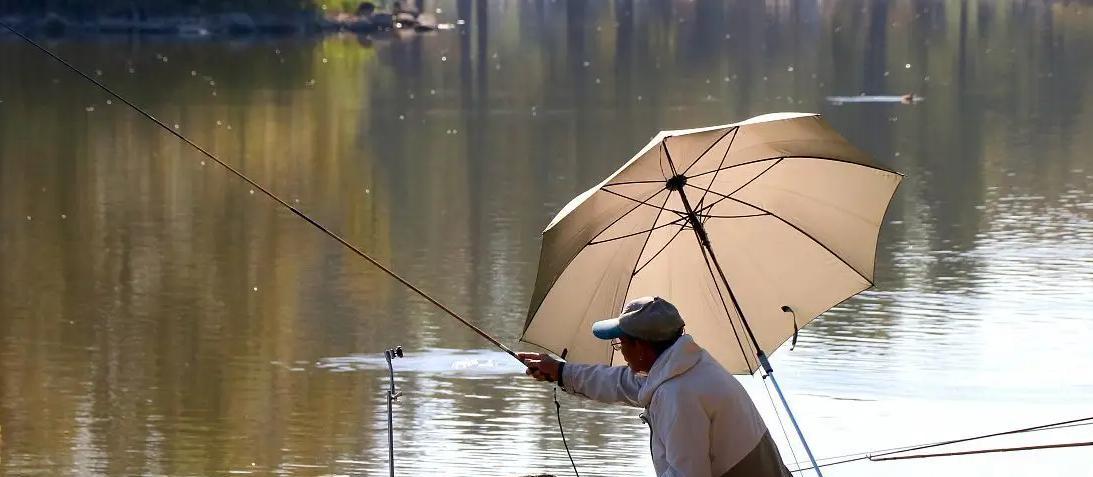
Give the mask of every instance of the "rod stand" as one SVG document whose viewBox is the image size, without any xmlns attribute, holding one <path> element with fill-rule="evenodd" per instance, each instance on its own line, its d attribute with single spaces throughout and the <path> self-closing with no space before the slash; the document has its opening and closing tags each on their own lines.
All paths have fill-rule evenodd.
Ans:
<svg viewBox="0 0 1093 477">
<path fill-rule="evenodd" d="M 389 378 L 390 388 L 386 391 L 387 401 L 388 433 L 389 449 L 390 476 L 395 477 L 393 441 L 393 412 L 392 405 L 403 393 L 395 389 L 393 365 L 392 359 L 404 357 L 401 345 L 394 348 L 385 350 L 384 353 L 389 372 Z"/>
</svg>

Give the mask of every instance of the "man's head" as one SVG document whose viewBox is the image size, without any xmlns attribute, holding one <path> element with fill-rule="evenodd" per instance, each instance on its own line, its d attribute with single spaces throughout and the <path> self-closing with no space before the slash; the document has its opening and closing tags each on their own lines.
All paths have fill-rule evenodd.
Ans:
<svg viewBox="0 0 1093 477">
<path fill-rule="evenodd" d="M 593 334 L 598 338 L 612 341 L 612 345 L 621 352 L 629 367 L 636 372 L 648 372 L 659 356 L 673 344 L 683 332 L 684 323 L 677 309 L 670 303 L 658 297 L 644 297 L 633 300 L 626 304 L 618 318 L 599 321 L 593 324 Z"/>
</svg>

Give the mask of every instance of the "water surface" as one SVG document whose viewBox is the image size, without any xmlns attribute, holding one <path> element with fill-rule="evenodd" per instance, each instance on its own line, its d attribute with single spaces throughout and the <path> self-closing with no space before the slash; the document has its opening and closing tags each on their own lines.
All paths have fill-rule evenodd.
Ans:
<svg viewBox="0 0 1093 477">
<path fill-rule="evenodd" d="M 797 347 L 774 355 L 775 367 L 817 456 L 829 457 L 1086 417 L 1093 394 L 1093 135 L 1093 96 L 1087 87 L 1093 63 L 1093 10 L 1081 3 L 932 1 L 738 2 L 611 1 L 427 2 L 444 21 L 467 20 L 454 30 L 425 35 L 188 41 L 116 37 L 48 41 L 50 47 L 317 219 L 503 341 L 517 347 L 538 259 L 539 233 L 560 206 L 613 171 L 659 130 L 722 124 L 773 111 L 815 111 L 886 166 L 907 174 L 887 215 L 878 251 L 876 287 L 833 310 L 803 331 Z M 396 457 L 402 475 L 509 475 L 569 472 L 553 413 L 552 389 L 521 376 L 517 364 L 450 318 L 183 144 L 9 35 L 0 50 L 0 475 L 382 475 L 387 468 L 384 349 L 402 344 L 408 357 L 397 360 Z M 633 410 L 561 397 L 567 436 L 582 475 L 651 475 L 646 431 Z M 827 475 L 1093 475 L 1093 449 L 1073 449 L 833 466 Z M 975 443 L 971 448 L 1092 440 L 1087 426 Z M 743 378 L 790 461 L 805 455 L 790 451 L 761 380 Z M 909 94 L 926 98 L 914 103 L 829 103 L 828 96 Z"/>
</svg>

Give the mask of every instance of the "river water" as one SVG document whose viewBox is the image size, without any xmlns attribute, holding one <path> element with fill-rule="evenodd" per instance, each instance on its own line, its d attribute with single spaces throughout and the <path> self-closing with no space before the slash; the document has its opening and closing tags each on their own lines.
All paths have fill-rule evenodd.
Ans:
<svg viewBox="0 0 1093 477">
<path fill-rule="evenodd" d="M 818 111 L 849 139 L 906 176 L 888 212 L 877 253 L 876 287 L 834 309 L 803 330 L 797 347 L 773 355 L 780 381 L 818 458 L 826 458 L 1088 417 L 1093 396 L 1093 189 L 1093 8 L 1080 2 L 895 1 L 890 2 L 612 1 L 426 2 L 451 29 L 433 33 L 225 40 L 104 37 L 46 41 L 46 45 L 358 246 L 516 349 L 535 273 L 541 230 L 564 203 L 617 168 L 659 130 L 722 124 L 774 111 Z M 257 191 L 9 34 L 0 43 L 0 475 L 383 475 L 387 468 L 385 348 L 402 345 L 407 357 L 396 360 L 395 451 L 400 475 L 506 476 L 570 472 L 555 421 L 552 389 L 522 376 L 519 364 Z M 632 409 L 561 397 L 562 420 L 581 475 L 652 475 L 647 431 Z M 861 461 L 827 467 L 826 475 L 1093 475 L 1093 449 L 1076 448 L 885 462 Z M 1078 426 L 936 449 L 942 451 L 1093 441 L 1093 426 Z M 789 461 L 805 459 L 796 439 L 787 440 L 761 380 L 743 377 Z M 829 102 L 827 96 L 902 95 L 910 91 L 924 99 L 915 103 Z"/>
</svg>

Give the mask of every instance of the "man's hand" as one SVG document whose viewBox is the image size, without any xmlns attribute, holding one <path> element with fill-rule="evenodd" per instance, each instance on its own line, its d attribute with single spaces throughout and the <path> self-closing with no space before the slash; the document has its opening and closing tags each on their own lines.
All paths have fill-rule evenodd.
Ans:
<svg viewBox="0 0 1093 477">
<path fill-rule="evenodd" d="M 540 381 L 557 382 L 559 377 L 559 361 L 546 354 L 540 353 L 518 353 L 518 356 L 528 368 L 525 373 Z"/>
</svg>

